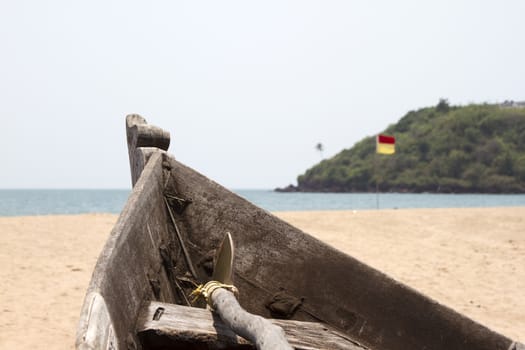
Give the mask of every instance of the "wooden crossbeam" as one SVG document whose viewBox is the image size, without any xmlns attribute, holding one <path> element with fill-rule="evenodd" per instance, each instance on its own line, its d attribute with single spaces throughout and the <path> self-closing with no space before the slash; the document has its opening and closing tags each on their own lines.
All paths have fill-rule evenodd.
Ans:
<svg viewBox="0 0 525 350">
<path fill-rule="evenodd" d="M 254 349 L 253 345 L 243 338 L 238 336 L 223 323 L 220 318 L 209 310 L 153 301 L 143 307 L 139 316 L 137 327 L 138 335 L 142 343 L 143 348 L 149 350 L 158 350 L 182 348 L 191 350 L 210 349 Z M 332 349 L 337 350 L 362 350 L 367 348 L 351 340 L 345 335 L 329 326 L 321 323 L 284 320 L 272 320 L 271 322 L 283 328 L 288 341 L 295 349 L 306 350 Z"/>
</svg>

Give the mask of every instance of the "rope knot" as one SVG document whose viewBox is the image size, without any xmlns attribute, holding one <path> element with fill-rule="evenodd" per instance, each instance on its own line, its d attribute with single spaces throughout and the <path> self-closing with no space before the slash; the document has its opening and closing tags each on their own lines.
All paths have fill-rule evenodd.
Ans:
<svg viewBox="0 0 525 350">
<path fill-rule="evenodd" d="M 218 281 L 210 281 L 203 285 L 199 285 L 189 296 L 194 298 L 191 301 L 193 305 L 201 296 L 206 300 L 206 302 L 210 307 L 213 310 L 212 302 L 210 297 L 214 291 L 220 288 L 226 289 L 233 293 L 237 298 L 238 294 L 238 289 L 234 285 L 230 285 L 224 284 Z"/>
</svg>

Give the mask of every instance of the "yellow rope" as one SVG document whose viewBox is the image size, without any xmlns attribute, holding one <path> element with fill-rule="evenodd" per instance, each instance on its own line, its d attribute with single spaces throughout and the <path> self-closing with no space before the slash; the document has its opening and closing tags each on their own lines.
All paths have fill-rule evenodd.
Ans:
<svg viewBox="0 0 525 350">
<path fill-rule="evenodd" d="M 230 291 L 236 296 L 238 295 L 238 289 L 233 285 L 229 285 L 216 281 L 210 281 L 203 285 L 199 285 L 189 296 L 193 298 L 191 302 L 193 305 L 200 297 L 204 297 L 208 305 L 213 309 L 211 298 L 212 293 L 216 290 L 220 288 L 226 289 Z"/>
</svg>

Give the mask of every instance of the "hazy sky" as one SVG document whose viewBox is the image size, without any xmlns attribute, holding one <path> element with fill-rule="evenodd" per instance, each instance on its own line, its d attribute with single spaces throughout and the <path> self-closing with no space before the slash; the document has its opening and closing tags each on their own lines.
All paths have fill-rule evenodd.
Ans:
<svg viewBox="0 0 525 350">
<path fill-rule="evenodd" d="M 394 123 L 409 110 L 436 104 L 442 96 L 454 104 L 502 101 L 506 99 L 525 100 L 525 1 L 208 1 L 0 1 L 0 188 L 129 188 L 130 182 L 124 123 L 126 113 L 140 113 L 151 123 L 170 131 L 172 138 L 170 150 L 178 159 L 229 188 L 270 188 L 295 183 L 296 177 L 321 159 L 314 145 L 323 142 L 327 158 Z"/>
</svg>

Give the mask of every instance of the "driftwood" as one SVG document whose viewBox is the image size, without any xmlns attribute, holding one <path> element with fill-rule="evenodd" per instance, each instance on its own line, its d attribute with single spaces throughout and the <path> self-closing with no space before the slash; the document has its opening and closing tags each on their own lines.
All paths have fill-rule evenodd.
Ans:
<svg viewBox="0 0 525 350">
<path fill-rule="evenodd" d="M 259 350 L 275 350 L 279 349 L 286 350 L 293 350 L 286 338 L 282 328 L 273 324 L 263 317 L 251 314 L 242 309 L 237 300 L 232 293 L 223 288 L 219 288 L 211 293 L 210 298 L 212 307 L 225 323 L 236 333 L 254 343 Z"/>
<path fill-rule="evenodd" d="M 144 348 L 153 350 L 182 348 L 187 349 L 254 349 L 254 345 L 245 339 L 235 334 L 225 322 L 215 314 L 205 309 L 158 302 L 150 302 L 141 311 L 137 325 L 138 334 Z M 313 322 L 303 322 L 288 320 L 280 320 L 270 319 L 266 321 L 280 327 L 284 330 L 288 342 L 294 349 L 303 350 L 318 350 L 322 349 L 341 350 L 362 350 L 366 348 L 354 342 L 337 330 L 325 324 Z"/>
</svg>

